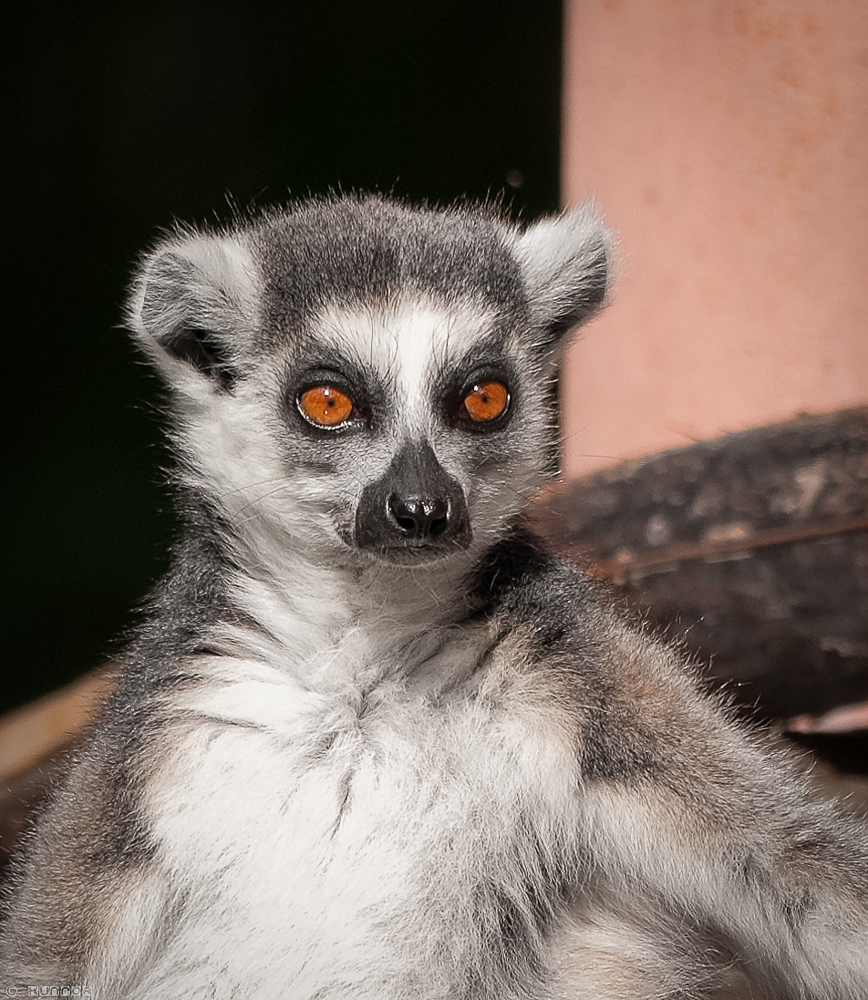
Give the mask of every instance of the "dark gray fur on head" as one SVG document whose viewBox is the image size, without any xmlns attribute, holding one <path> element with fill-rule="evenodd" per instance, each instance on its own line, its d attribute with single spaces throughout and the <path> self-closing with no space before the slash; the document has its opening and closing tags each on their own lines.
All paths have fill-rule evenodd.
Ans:
<svg viewBox="0 0 868 1000">
<path fill-rule="evenodd" d="M 468 205 L 443 210 L 416 208 L 376 196 L 313 200 L 268 213 L 220 234 L 229 239 L 241 236 L 259 264 L 267 314 L 258 332 L 263 346 L 287 331 L 301 332 L 315 312 L 327 306 L 382 302 L 409 290 L 444 301 L 469 300 L 530 322 L 541 343 L 548 346 L 599 310 L 606 298 L 611 252 L 611 237 L 592 208 L 585 205 L 563 216 L 533 225 L 525 232 L 501 217 L 493 207 Z M 170 348 L 183 329 L 211 331 L 218 343 L 220 328 L 234 324 L 244 311 L 232 290 L 233 274 L 225 255 L 201 256 L 196 253 L 208 235 L 182 230 L 148 257 L 142 270 L 140 298 L 134 299 L 133 310 L 148 334 Z"/>
</svg>

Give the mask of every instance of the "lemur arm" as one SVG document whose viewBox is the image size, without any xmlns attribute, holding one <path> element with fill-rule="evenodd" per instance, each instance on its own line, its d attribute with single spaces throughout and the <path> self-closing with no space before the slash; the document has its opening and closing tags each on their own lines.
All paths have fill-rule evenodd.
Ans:
<svg viewBox="0 0 868 1000">
<path fill-rule="evenodd" d="M 589 780 L 583 790 L 588 839 L 628 922 L 633 898 L 658 899 L 671 914 L 683 914 L 685 927 L 696 928 L 734 957 L 770 996 L 806 1000 L 852 1000 L 865 994 L 868 977 L 868 826 L 836 803 L 820 800 L 791 760 L 766 749 L 692 692 L 675 655 L 650 640 L 623 632 L 616 641 L 626 677 L 646 668 L 644 713 L 649 765 L 645 774 Z M 661 942 L 671 940 L 673 927 L 660 928 Z"/>
</svg>

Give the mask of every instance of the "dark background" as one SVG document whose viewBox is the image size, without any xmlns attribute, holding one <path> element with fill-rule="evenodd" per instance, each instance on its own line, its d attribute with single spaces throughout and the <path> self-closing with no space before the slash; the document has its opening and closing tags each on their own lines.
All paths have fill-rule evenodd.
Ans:
<svg viewBox="0 0 868 1000">
<path fill-rule="evenodd" d="M 476 4 L 460 0 L 346 0 L 337 4 L 152 3 L 145 6 L 35 4 L 7 20 L 5 160 L 4 356 L 7 362 L 3 512 L 3 650 L 0 712 L 30 699 L 105 661 L 132 619 L 131 610 L 163 571 L 174 522 L 159 468 L 168 462 L 160 442 L 157 386 L 120 329 L 125 287 L 138 253 L 175 218 L 193 222 L 227 218 L 234 203 L 243 208 L 336 188 L 378 190 L 430 201 L 503 196 L 513 213 L 525 217 L 557 209 L 561 22 L 560 2 Z"/>
</svg>

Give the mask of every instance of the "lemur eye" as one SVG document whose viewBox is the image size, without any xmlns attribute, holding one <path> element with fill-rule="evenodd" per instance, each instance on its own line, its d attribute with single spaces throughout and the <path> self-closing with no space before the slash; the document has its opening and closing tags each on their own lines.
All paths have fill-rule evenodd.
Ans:
<svg viewBox="0 0 868 1000">
<path fill-rule="evenodd" d="M 312 423 L 318 426 L 329 428 L 337 427 L 350 419 L 354 411 L 354 404 L 352 398 L 333 385 L 325 384 L 309 388 L 301 393 L 298 398 L 298 406 L 303 416 Z"/>
<path fill-rule="evenodd" d="M 463 419 L 468 419 L 476 423 L 483 423 L 492 421 L 503 415 L 507 408 L 510 400 L 510 394 L 505 384 L 495 380 L 477 382 L 463 399 L 459 417 Z"/>
</svg>

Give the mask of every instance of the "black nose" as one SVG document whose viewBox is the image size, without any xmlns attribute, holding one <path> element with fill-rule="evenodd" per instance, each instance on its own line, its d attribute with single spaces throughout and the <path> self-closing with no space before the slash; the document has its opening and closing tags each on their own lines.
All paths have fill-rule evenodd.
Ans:
<svg viewBox="0 0 868 1000">
<path fill-rule="evenodd" d="M 420 561 L 452 555 L 470 545 L 472 534 L 464 492 L 458 481 L 444 470 L 428 442 L 406 442 L 395 455 L 381 478 L 367 485 L 362 492 L 356 511 L 353 544 L 388 561 L 418 565 Z"/>
<path fill-rule="evenodd" d="M 423 541 L 437 538 L 445 532 L 449 523 L 450 509 L 448 500 L 440 498 L 404 497 L 393 494 L 388 498 L 388 512 L 404 535 L 409 540 Z"/>
</svg>

